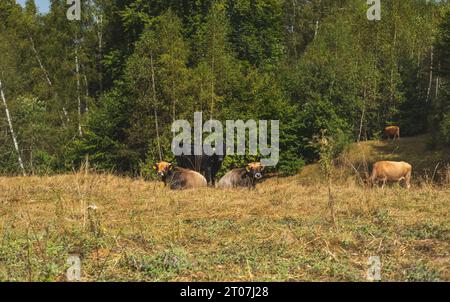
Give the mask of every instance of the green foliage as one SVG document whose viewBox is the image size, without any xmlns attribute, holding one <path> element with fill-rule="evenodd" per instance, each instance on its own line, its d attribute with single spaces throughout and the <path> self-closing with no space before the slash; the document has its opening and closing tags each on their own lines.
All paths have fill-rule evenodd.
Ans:
<svg viewBox="0 0 450 302">
<path fill-rule="evenodd" d="M 280 0 L 198 1 L 129 0 L 119 1 L 85 0 L 81 21 L 67 22 L 65 0 L 54 0 L 48 15 L 37 14 L 34 2 L 29 0 L 23 9 L 12 0 L 0 3 L 0 78 L 4 85 L 21 153 L 28 173 L 41 174 L 61 172 L 76 169 L 87 160 L 98 169 L 136 175 L 149 175 L 148 163 L 162 159 L 171 160 L 171 121 L 178 119 L 192 120 L 194 111 L 202 111 L 204 119 L 280 120 L 280 161 L 275 170 L 284 175 L 294 174 L 306 164 L 319 159 L 320 147 L 308 143 L 323 130 L 333 139 L 332 158 L 353 141 L 377 138 L 387 124 L 401 125 L 402 135 L 414 135 L 429 131 L 434 148 L 450 143 L 449 99 L 449 3 L 424 1 L 388 1 L 383 6 L 383 19 L 379 22 L 369 22 L 365 17 L 367 6 L 363 1 L 284 1 Z M 11 174 L 18 172 L 17 158 L 4 114 L 0 114 L 0 173 Z M 259 157 L 227 157 L 224 169 L 242 165 Z M 75 57 L 79 63 L 79 73 L 75 67 Z"/>
<path fill-rule="evenodd" d="M 445 240 L 446 234 L 449 230 L 447 228 L 443 228 L 440 226 L 436 225 L 431 222 L 426 222 L 428 223 L 422 223 L 414 225 L 405 230 L 404 232 L 406 236 L 421 240 L 430 239 L 434 239 Z"/>
<path fill-rule="evenodd" d="M 24 233 L 21 234 L 10 230 L 5 230 L 0 247 L 0 261 L 1 265 L 0 274 L 0 280 L 17 281 L 19 280 L 54 281 L 59 274 L 64 270 L 65 262 L 65 257 L 67 257 L 67 248 L 62 239 L 55 237 L 48 234 L 44 234 L 42 239 L 32 232 Z M 32 253 L 33 246 L 40 246 L 39 253 Z M 51 263 L 48 259 L 52 259 Z"/>
<path fill-rule="evenodd" d="M 437 95 L 435 101 L 434 99 L 432 110 L 430 116 L 430 120 L 432 136 L 432 142 L 434 146 L 445 145 L 450 146 L 450 66 L 450 61 L 450 6 L 447 6 L 446 12 L 442 19 L 438 29 L 438 38 L 436 42 L 435 41 L 438 60 L 438 69 L 437 71 L 441 81 L 436 93 Z"/>
<path fill-rule="evenodd" d="M 165 280 L 177 275 L 191 268 L 191 265 L 186 251 L 181 248 L 174 248 L 162 252 L 152 257 L 144 256 L 137 259 L 133 256 L 126 260 L 129 262 L 123 264 L 143 273 L 146 276 L 159 280 Z"/>
<path fill-rule="evenodd" d="M 137 170 L 138 154 L 129 149 L 122 141 L 126 138 L 126 130 L 129 126 L 129 121 L 127 117 L 130 108 L 127 105 L 126 97 L 118 90 L 113 90 L 102 97 L 100 106 L 91 109 L 87 121 L 87 130 L 82 137 L 73 141 L 67 151 L 66 156 L 66 164 L 67 168 L 74 166 L 80 166 L 87 157 L 91 165 L 96 166 L 99 170 L 110 171 L 116 171 L 122 173 Z"/>
<path fill-rule="evenodd" d="M 326 131 L 322 129 L 320 136 L 315 136 L 313 141 L 310 143 L 317 148 L 320 156 L 319 162 L 322 172 L 326 176 L 328 180 L 331 176 L 333 168 L 334 146 L 334 142 L 333 138 L 326 135 Z"/>
<path fill-rule="evenodd" d="M 420 261 L 417 265 L 407 269 L 404 274 L 405 276 L 405 280 L 408 282 L 438 282 L 442 281 L 439 277 L 439 273 L 434 269 L 428 267 L 428 265 Z"/>
</svg>

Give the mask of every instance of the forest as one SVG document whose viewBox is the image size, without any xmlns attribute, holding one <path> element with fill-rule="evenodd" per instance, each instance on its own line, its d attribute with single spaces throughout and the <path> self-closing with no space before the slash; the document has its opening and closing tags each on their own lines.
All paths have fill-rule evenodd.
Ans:
<svg viewBox="0 0 450 302">
<path fill-rule="evenodd" d="M 304 166 L 318 159 L 318 148 L 310 142 L 324 130 L 334 140 L 333 153 L 338 154 L 353 142 L 378 139 L 387 125 L 399 125 L 403 136 L 427 135 L 427 147 L 431 150 L 444 148 L 450 144 L 450 6 L 448 1 L 403 0 L 381 0 L 381 20 L 368 21 L 367 11 L 370 7 L 365 0 L 99 0 L 82 0 L 81 20 L 68 20 L 66 0 L 52 0 L 49 14 L 39 14 L 33 0 L 27 0 L 24 8 L 12 0 L 0 0 L 0 175 L 46 175 L 70 172 L 87 163 L 97 170 L 132 176 L 149 175 L 151 163 L 161 159 L 173 160 L 171 122 L 180 119 L 192 120 L 195 112 L 203 112 L 203 119 L 232 120 L 280 120 L 280 160 L 275 170 L 282 175 L 294 175 Z M 251 156 L 226 157 L 224 168 L 237 166 L 249 160 Z"/>
</svg>

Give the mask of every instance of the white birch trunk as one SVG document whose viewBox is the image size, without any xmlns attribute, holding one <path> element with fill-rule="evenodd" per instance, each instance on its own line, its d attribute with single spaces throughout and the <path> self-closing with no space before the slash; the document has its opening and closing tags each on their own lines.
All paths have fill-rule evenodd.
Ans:
<svg viewBox="0 0 450 302">
<path fill-rule="evenodd" d="M 296 0 L 294 0 L 292 1 L 293 11 L 293 15 L 291 23 L 291 28 L 290 30 L 292 35 L 293 43 L 294 56 L 296 60 L 298 58 L 297 47 L 297 41 L 295 32 L 296 18 Z"/>
<path fill-rule="evenodd" d="M 316 20 L 315 28 L 314 37 L 315 39 L 318 33 L 319 25 L 319 20 Z"/>
<path fill-rule="evenodd" d="M 104 93 L 103 92 L 103 77 L 101 61 L 103 52 L 103 19 L 102 14 L 100 14 L 97 22 L 99 25 L 99 29 L 97 34 L 98 36 L 98 46 L 99 56 L 98 60 L 99 76 L 99 82 L 100 94 Z"/>
<path fill-rule="evenodd" d="M 85 107 L 85 112 L 88 112 L 89 110 L 88 103 L 89 95 L 89 91 L 88 82 L 86 74 L 83 74 L 83 77 L 85 85 L 85 90 L 86 88 L 85 93 L 86 98 Z"/>
<path fill-rule="evenodd" d="M 296 14 L 296 0 L 293 0 L 292 3 L 293 11 L 293 15 L 291 25 L 291 33 L 294 33 L 295 32 L 295 28 Z"/>
<path fill-rule="evenodd" d="M 211 107 L 210 120 L 213 120 L 214 112 L 214 108 L 215 104 L 214 104 L 215 82 L 215 37 L 215 27 L 213 30 L 213 35 L 212 44 L 213 42 L 212 49 L 213 47 L 211 66 Z"/>
<path fill-rule="evenodd" d="M 435 96 L 436 100 L 438 97 L 439 88 L 440 82 L 439 74 L 440 72 L 440 61 L 438 64 L 438 72 L 437 70 L 438 76 L 436 78 Z"/>
<path fill-rule="evenodd" d="M 363 125 L 364 120 L 365 116 L 366 104 L 366 90 L 364 90 L 363 97 L 363 105 L 361 117 L 360 122 L 359 129 L 359 133 L 357 142 L 360 142 L 361 140 Z"/>
<path fill-rule="evenodd" d="M 214 105 L 215 107 L 214 100 L 214 94 L 215 90 L 214 85 L 215 78 L 214 71 L 215 66 L 214 53 L 213 56 L 212 61 L 211 76 L 212 74 L 211 83 L 211 111 L 210 120 L 213 120 L 214 110 Z"/>
<path fill-rule="evenodd" d="M 77 88 L 77 92 L 78 120 L 78 131 L 80 136 L 82 136 L 83 135 L 81 125 L 81 106 L 80 87 L 80 78 L 79 69 L 78 50 L 78 45 L 75 51 L 75 58 L 76 76 Z"/>
<path fill-rule="evenodd" d="M 6 115 L 10 131 L 12 136 L 13 142 L 14 147 L 17 153 L 19 166 L 20 166 L 23 176 L 27 176 L 25 170 L 21 156 L 20 151 L 15 133 L 13 127 L 12 121 L 11 118 L 7 104 L 6 99 L 4 94 L 1 79 L 0 81 L 0 92 L 3 103 L 3 104 L 5 108 Z"/>
<path fill-rule="evenodd" d="M 69 121 L 70 123 L 70 117 L 69 119 L 68 113 L 64 105 L 62 109 L 63 111 L 63 113 L 68 123 Z"/>
<path fill-rule="evenodd" d="M 41 60 L 38 52 L 36 48 L 33 40 L 30 34 L 27 32 L 29 40 L 30 40 L 33 52 L 34 52 L 36 59 L 44 75 L 49 86 L 52 86 L 52 82 L 50 79 L 48 72 L 44 66 Z"/>
<path fill-rule="evenodd" d="M 176 118 L 176 109 L 177 99 L 176 95 L 173 95 L 172 113 L 173 117 L 173 122 L 175 122 Z M 175 89 L 175 84 L 173 80 L 172 82 L 172 93 L 176 94 Z"/>
<path fill-rule="evenodd" d="M 397 30 L 396 23 L 394 20 L 394 30 L 393 43 L 391 57 L 391 61 L 392 67 L 391 65 L 390 82 L 390 104 L 394 103 L 393 102 L 394 96 L 394 77 L 393 79 L 394 73 L 394 62 L 395 58 L 394 57 L 396 48 L 397 36 Z"/>
<path fill-rule="evenodd" d="M 47 70 L 43 64 L 39 54 L 35 46 L 34 41 L 31 36 L 27 31 L 28 38 L 30 41 L 33 52 L 38 63 L 42 71 L 49 86 L 53 88 L 53 83 L 50 78 L 49 74 Z M 63 113 L 68 123 L 70 121 L 67 111 L 64 105 L 62 106 Z M 55 96 L 57 99 L 57 94 L 55 91 Z"/>
<path fill-rule="evenodd" d="M 429 83 L 427 91 L 427 92 L 426 100 L 427 104 L 430 98 L 431 91 L 432 85 L 433 73 L 433 69 L 434 51 L 434 47 L 432 46 L 431 45 L 430 63 L 430 64 Z"/>
</svg>

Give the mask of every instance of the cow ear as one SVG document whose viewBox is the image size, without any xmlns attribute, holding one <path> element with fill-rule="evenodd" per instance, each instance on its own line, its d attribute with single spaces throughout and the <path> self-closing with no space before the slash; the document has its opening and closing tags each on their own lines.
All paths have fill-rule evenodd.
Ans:
<svg viewBox="0 0 450 302">
<path fill-rule="evenodd" d="M 173 170 L 173 166 L 171 162 L 168 167 L 170 169 L 168 170 Z"/>
<path fill-rule="evenodd" d="M 157 170 L 158 169 L 157 164 L 153 164 L 152 168 L 155 170 Z"/>
<path fill-rule="evenodd" d="M 250 166 L 247 165 L 246 167 L 246 171 L 249 172 L 250 172 L 251 168 L 250 170 Z"/>
<path fill-rule="evenodd" d="M 261 171 L 263 171 L 265 167 L 264 165 L 261 165 Z"/>
</svg>

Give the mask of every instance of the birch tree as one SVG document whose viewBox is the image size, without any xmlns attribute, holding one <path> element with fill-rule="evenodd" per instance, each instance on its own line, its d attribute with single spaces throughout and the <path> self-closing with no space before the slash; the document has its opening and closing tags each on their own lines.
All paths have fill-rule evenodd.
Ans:
<svg viewBox="0 0 450 302">
<path fill-rule="evenodd" d="M 8 123 L 9 129 L 12 137 L 13 143 L 14 148 L 17 154 L 18 163 L 21 170 L 23 176 L 26 176 L 26 174 L 19 147 L 17 140 L 16 134 L 15 134 L 11 117 L 7 103 L 4 92 L 2 84 L 2 80 L 0 78 L 0 93 L 3 104 L 5 110 L 6 116 Z"/>
<path fill-rule="evenodd" d="M 206 18 L 205 27 L 205 31 L 202 33 L 203 37 L 201 44 L 200 52 L 203 53 L 203 57 L 200 61 L 198 71 L 208 71 L 202 76 L 207 82 L 204 86 L 208 87 L 209 95 L 209 100 L 205 100 L 205 104 L 209 102 L 209 113 L 211 121 L 215 117 L 217 106 L 224 98 L 226 94 L 228 86 L 233 79 L 232 72 L 238 72 L 238 66 L 233 63 L 234 58 L 231 51 L 231 47 L 228 41 L 228 36 L 230 32 L 230 25 L 225 12 L 225 8 L 223 4 L 219 2 L 212 5 Z"/>
<path fill-rule="evenodd" d="M 159 132 L 158 113 L 157 112 L 158 104 L 156 94 L 155 73 L 153 59 L 153 54 L 151 54 L 150 57 L 151 70 L 152 90 L 153 101 L 154 115 L 155 127 L 157 144 L 158 146 L 158 152 L 160 162 L 162 160 L 161 145 L 160 137 Z"/>
<path fill-rule="evenodd" d="M 154 159 L 161 159 L 163 155 L 162 148 L 160 128 L 160 115 L 167 117 L 167 104 L 158 101 L 161 94 L 161 82 L 158 77 L 159 71 L 159 67 L 156 53 L 158 45 L 155 32 L 148 29 L 142 36 L 136 45 L 136 51 L 129 59 L 127 63 L 126 72 L 127 85 L 135 98 L 134 102 L 130 104 L 132 115 L 132 127 L 129 132 L 129 140 L 133 141 L 135 145 L 143 156 L 150 148 L 154 154 Z"/>
<path fill-rule="evenodd" d="M 429 75 L 429 80 L 426 97 L 426 102 L 428 103 L 430 98 L 432 86 L 433 77 L 433 73 L 434 55 L 434 48 L 435 47 L 431 46 L 430 52 L 430 56 Z"/>
<path fill-rule="evenodd" d="M 189 53 L 189 48 L 182 35 L 182 26 L 181 22 L 172 11 L 169 10 L 160 17 L 157 24 L 154 29 L 155 33 L 159 42 L 159 47 L 154 50 L 159 54 L 157 62 L 158 67 L 158 77 L 161 82 L 161 90 L 162 98 L 171 101 L 171 109 L 172 121 L 177 120 L 177 110 L 180 114 L 185 111 L 186 104 L 180 101 L 186 93 L 188 82 L 188 70 L 187 65 Z"/>
<path fill-rule="evenodd" d="M 78 44 L 79 42 L 76 38 L 75 47 L 75 62 L 76 82 L 76 88 L 77 102 L 78 122 L 78 132 L 79 136 L 83 135 L 82 131 L 81 122 L 81 116 L 82 112 L 81 111 L 81 101 L 80 74 L 80 68 L 78 52 Z"/>
</svg>

